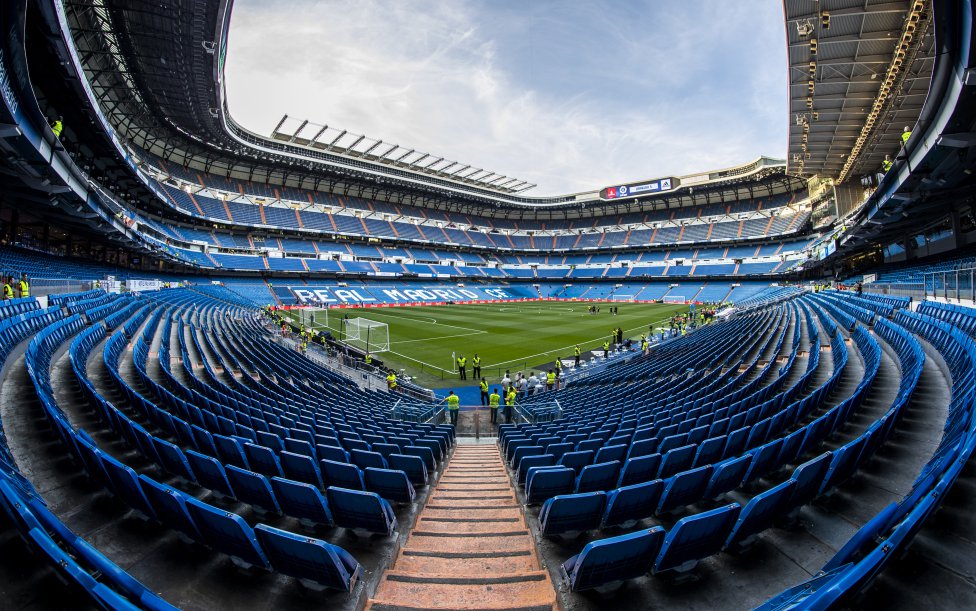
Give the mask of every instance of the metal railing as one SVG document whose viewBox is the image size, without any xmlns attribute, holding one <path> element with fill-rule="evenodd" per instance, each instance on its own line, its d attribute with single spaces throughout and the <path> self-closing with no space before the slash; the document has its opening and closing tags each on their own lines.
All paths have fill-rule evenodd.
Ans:
<svg viewBox="0 0 976 611">
<path fill-rule="evenodd" d="M 937 272 L 931 272 L 923 274 L 923 286 L 925 293 L 925 297 L 941 297 L 947 300 L 976 300 L 976 268 L 961 269 Z"/>
<path fill-rule="evenodd" d="M 562 409 L 558 401 L 554 399 L 550 401 L 523 405 L 517 403 L 514 407 L 514 411 L 517 416 L 525 422 L 533 424 L 548 423 L 562 418 L 563 414 Z"/>
<path fill-rule="evenodd" d="M 445 405 L 442 403 L 424 403 L 405 398 L 402 398 L 395 403 L 392 410 L 394 419 L 409 422 L 435 424 L 439 424 L 445 421 Z"/>
</svg>

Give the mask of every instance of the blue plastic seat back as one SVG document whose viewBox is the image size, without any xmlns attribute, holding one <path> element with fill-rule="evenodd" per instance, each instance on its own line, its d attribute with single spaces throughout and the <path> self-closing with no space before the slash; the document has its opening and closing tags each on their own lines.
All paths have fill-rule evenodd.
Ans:
<svg viewBox="0 0 976 611">
<path fill-rule="evenodd" d="M 712 466 L 704 466 L 677 474 L 666 481 L 665 487 L 657 510 L 658 514 L 667 513 L 681 507 L 701 500 L 711 476 Z"/>
<path fill-rule="evenodd" d="M 403 447 L 402 453 L 409 456 L 415 456 L 421 458 L 424 462 L 428 472 L 436 470 L 437 465 L 435 453 L 429 448 L 413 445 L 415 446 L 407 446 Z"/>
<path fill-rule="evenodd" d="M 249 464 L 255 472 L 260 473 L 268 477 L 279 477 L 283 475 L 280 463 L 274 452 L 269 448 L 260 445 L 250 444 L 244 444 L 244 450 Z"/>
<path fill-rule="evenodd" d="M 251 528 L 239 515 L 219 509 L 189 496 L 185 498 L 187 510 L 196 525 L 205 543 L 212 548 L 254 566 L 269 568 L 269 564 Z"/>
<path fill-rule="evenodd" d="M 365 485 L 362 470 L 354 464 L 342 463 L 323 459 L 320 463 L 322 475 L 327 488 L 331 486 L 355 490 L 365 490 Z"/>
<path fill-rule="evenodd" d="M 591 542 L 585 546 L 581 553 L 569 559 L 561 567 L 572 591 L 583 591 L 600 587 L 617 582 L 639 577 L 649 572 L 665 538 L 665 531 L 661 526 L 654 528 Z"/>
<path fill-rule="evenodd" d="M 226 466 L 226 473 L 235 497 L 239 500 L 271 513 L 280 513 L 280 508 L 268 480 L 264 475 L 232 466 Z"/>
<path fill-rule="evenodd" d="M 610 492 L 608 496 L 607 507 L 603 520 L 604 526 L 624 526 L 652 517 L 657 507 L 664 488 L 664 482 L 660 480 L 651 480 L 651 481 L 620 487 Z"/>
<path fill-rule="evenodd" d="M 319 460 L 330 460 L 338 462 L 350 462 L 350 454 L 344 449 L 335 445 L 320 444 L 316 446 L 316 455 Z"/>
<path fill-rule="evenodd" d="M 579 493 L 599 491 L 606 491 L 614 488 L 618 478 L 620 463 L 616 461 L 610 461 L 586 466 L 582 470 L 576 481 L 576 492 Z"/>
<path fill-rule="evenodd" d="M 279 456 L 283 473 L 286 478 L 312 485 L 324 490 L 324 487 L 318 467 L 312 458 L 306 454 L 283 451 Z"/>
<path fill-rule="evenodd" d="M 571 451 L 566 453 L 558 460 L 558 464 L 573 469 L 578 473 L 587 465 L 591 464 L 595 456 L 595 452 L 591 450 L 583 451 Z"/>
<path fill-rule="evenodd" d="M 171 473 L 180 477 L 187 481 L 196 481 L 196 478 L 189 463 L 183 451 L 176 445 L 167 441 L 154 437 L 152 439 L 157 453 L 161 461 L 164 468 Z"/>
<path fill-rule="evenodd" d="M 295 534 L 265 525 L 260 523 L 255 529 L 256 536 L 275 570 L 299 579 L 312 581 L 329 588 L 347 592 L 351 592 L 360 576 L 361 568 L 358 562 L 341 548 L 317 539 Z"/>
<path fill-rule="evenodd" d="M 133 509 L 152 519 L 156 518 L 152 507 L 146 498 L 139 483 L 138 476 L 131 468 L 104 453 L 98 454 L 112 489 L 119 498 Z"/>
<path fill-rule="evenodd" d="M 726 548 L 735 549 L 748 543 L 756 535 L 773 524 L 773 520 L 783 515 L 796 486 L 795 480 L 790 479 L 753 497 L 741 511 L 733 530 L 726 543 Z"/>
<path fill-rule="evenodd" d="M 594 459 L 595 464 L 617 461 L 619 463 L 623 463 L 626 457 L 628 446 L 624 444 L 606 445 L 598 450 Z"/>
<path fill-rule="evenodd" d="M 364 470 L 369 467 L 383 469 L 388 468 L 388 464 L 383 455 L 377 452 L 360 450 L 357 449 L 350 452 L 352 463 Z"/>
<path fill-rule="evenodd" d="M 151 479 L 141 474 L 139 478 L 143 492 L 148 500 L 153 506 L 156 514 L 157 520 L 167 527 L 179 531 L 191 539 L 199 540 L 201 536 L 186 508 L 185 494 L 171 487 Z"/>
<path fill-rule="evenodd" d="M 516 481 L 519 485 L 525 482 L 529 469 L 535 467 L 556 466 L 556 460 L 554 456 L 550 454 L 544 454 L 540 455 L 523 456 L 518 462 L 516 472 Z"/>
<path fill-rule="evenodd" d="M 790 478 L 796 480 L 796 487 L 789 502 L 790 510 L 809 503 L 817 496 L 824 481 L 831 464 L 833 456 L 833 452 L 826 452 L 797 467 Z"/>
<path fill-rule="evenodd" d="M 655 573 L 661 573 L 671 570 L 683 571 L 692 568 L 697 561 L 720 551 L 734 526 L 741 509 L 738 503 L 731 504 L 680 519 L 669 531 L 654 566 Z"/>
<path fill-rule="evenodd" d="M 250 470 L 242 445 L 237 439 L 220 435 L 211 435 L 217 450 L 219 458 L 224 465 L 232 465 L 242 469 Z"/>
<path fill-rule="evenodd" d="M 229 497 L 234 496 L 223 465 L 215 458 L 201 454 L 192 450 L 188 450 L 184 453 L 191 466 L 199 484 L 221 495 Z"/>
<path fill-rule="evenodd" d="M 283 512 L 287 515 L 309 522 L 328 526 L 333 524 L 333 519 L 326 500 L 318 488 L 312 485 L 293 480 L 275 477 L 270 480 L 276 498 Z"/>
<path fill-rule="evenodd" d="M 747 455 L 729 459 L 715 465 L 709 482 L 703 494 L 705 499 L 714 499 L 738 487 L 744 480 L 753 460 L 752 456 Z"/>
<path fill-rule="evenodd" d="M 651 481 L 655 479 L 660 467 L 661 458 L 661 454 L 650 454 L 630 458 L 625 462 L 622 468 L 618 479 L 617 486 L 628 486 L 634 484 Z"/>
<path fill-rule="evenodd" d="M 590 492 L 581 494 L 561 495 L 548 499 L 541 508 L 539 517 L 542 535 L 557 535 L 572 532 L 582 532 L 599 528 L 606 505 L 607 495 L 603 492 Z"/>
<path fill-rule="evenodd" d="M 391 506 L 381 497 L 375 493 L 339 488 L 330 486 L 327 490 L 327 498 L 336 525 L 345 528 L 389 535 L 394 532 L 397 522 Z"/>
<path fill-rule="evenodd" d="M 527 476 L 526 489 L 526 503 L 531 504 L 540 503 L 555 495 L 572 493 L 576 482 L 575 470 L 563 467 L 547 467 L 537 470 L 530 470 Z"/>
<path fill-rule="evenodd" d="M 378 469 L 370 467 L 365 469 L 364 474 L 365 483 L 367 491 L 374 492 L 391 502 L 406 503 L 412 503 L 415 497 L 415 490 L 405 472 L 397 470 L 385 469 Z"/>
<path fill-rule="evenodd" d="M 428 472 L 423 460 L 419 457 L 402 454 L 392 454 L 387 458 L 391 469 L 401 470 L 406 473 L 411 483 L 417 486 L 422 486 L 426 485 L 428 477 Z"/>
</svg>

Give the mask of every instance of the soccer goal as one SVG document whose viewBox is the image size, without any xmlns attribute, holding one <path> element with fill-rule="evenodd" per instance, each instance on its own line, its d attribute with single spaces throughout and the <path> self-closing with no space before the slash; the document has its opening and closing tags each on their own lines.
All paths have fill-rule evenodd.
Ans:
<svg viewBox="0 0 976 611">
<path fill-rule="evenodd" d="M 675 295 L 667 295 L 663 297 L 663 303 L 680 304 L 684 304 L 687 302 L 687 298 L 685 296 Z"/>
<path fill-rule="evenodd" d="M 635 301 L 636 295 L 632 294 L 615 294 L 610 297 L 613 302 L 630 302 Z"/>
<path fill-rule="evenodd" d="M 299 320 L 306 328 L 323 333 L 330 330 L 329 323 L 329 312 L 328 308 L 322 308 L 313 307 L 309 308 L 303 308 L 296 311 L 296 315 Z"/>
<path fill-rule="evenodd" d="M 345 341 L 350 345 L 370 353 L 387 352 L 390 348 L 388 324 L 364 318 L 345 319 Z"/>
</svg>

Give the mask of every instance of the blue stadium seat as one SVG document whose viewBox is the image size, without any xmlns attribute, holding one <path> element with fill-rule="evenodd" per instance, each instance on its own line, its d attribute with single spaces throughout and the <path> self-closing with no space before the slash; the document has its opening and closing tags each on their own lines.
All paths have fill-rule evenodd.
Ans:
<svg viewBox="0 0 976 611">
<path fill-rule="evenodd" d="M 246 568 L 256 567 L 270 570 L 270 565 L 260 546 L 252 529 L 239 515 L 219 509 L 189 496 L 185 498 L 187 511 L 198 528 L 204 543 L 216 550 L 228 555 L 236 565 Z"/>
<path fill-rule="evenodd" d="M 833 452 L 826 452 L 797 467 L 790 478 L 796 481 L 796 486 L 792 496 L 789 501 L 786 511 L 791 512 L 815 499 L 825 479 L 833 457 Z"/>
<path fill-rule="evenodd" d="M 716 499 L 727 492 L 735 489 L 742 483 L 753 460 L 752 456 L 746 455 L 729 459 L 714 465 L 712 475 L 702 496 L 707 499 Z"/>
<path fill-rule="evenodd" d="M 415 446 L 406 446 L 402 448 L 402 453 L 409 456 L 415 456 L 421 458 L 424 462 L 428 472 L 432 472 L 436 470 L 437 466 L 437 462 L 436 455 L 431 448 Z"/>
<path fill-rule="evenodd" d="M 377 452 L 360 450 L 359 449 L 350 451 L 352 463 L 362 469 L 371 468 L 384 469 L 388 468 L 388 464 L 383 455 Z"/>
<path fill-rule="evenodd" d="M 333 525 L 333 519 L 325 498 L 317 487 L 306 483 L 277 477 L 271 479 L 272 488 L 280 507 L 285 514 L 299 519 L 307 528 L 322 525 L 329 526 Z"/>
<path fill-rule="evenodd" d="M 661 458 L 660 454 L 651 454 L 628 458 L 622 467 L 618 481 L 617 486 L 626 486 L 638 483 L 647 482 L 655 479 L 660 467 Z"/>
<path fill-rule="evenodd" d="M 330 460 L 336 462 L 348 463 L 350 460 L 350 456 L 348 452 L 341 447 L 334 445 L 318 444 L 316 447 L 316 455 L 319 460 Z"/>
<path fill-rule="evenodd" d="M 157 482 L 141 474 L 139 479 L 142 490 L 148 501 L 152 504 L 158 521 L 167 527 L 180 533 L 186 542 L 200 540 L 201 536 L 186 508 L 185 494 L 169 486 Z"/>
<path fill-rule="evenodd" d="M 234 498 L 234 494 L 226 475 L 223 465 L 216 459 L 188 449 L 185 454 L 197 478 L 197 482 L 212 491 L 218 498 L 223 497 Z"/>
<path fill-rule="evenodd" d="M 419 457 L 402 454 L 391 454 L 387 459 L 391 469 L 400 470 L 404 472 L 414 486 L 424 486 L 427 484 L 428 472 L 423 460 Z"/>
<path fill-rule="evenodd" d="M 618 478 L 620 463 L 615 461 L 589 465 L 583 468 L 576 480 L 575 492 L 579 493 L 599 491 L 606 491 L 614 488 Z"/>
<path fill-rule="evenodd" d="M 288 451 L 282 451 L 279 458 L 284 477 L 312 485 L 324 490 L 324 486 L 319 469 L 312 457 L 303 453 L 295 453 Z"/>
<path fill-rule="evenodd" d="M 596 453 L 590 449 L 585 451 L 573 451 L 565 453 L 559 460 L 557 464 L 573 469 L 578 473 L 586 466 L 592 463 Z"/>
<path fill-rule="evenodd" d="M 244 450 L 248 463 L 252 468 L 252 470 L 267 477 L 281 477 L 283 474 L 279 459 L 271 449 L 260 445 L 248 444 L 244 444 Z"/>
<path fill-rule="evenodd" d="M 738 553 L 746 549 L 753 544 L 759 533 L 772 525 L 774 519 L 783 515 L 790 499 L 796 487 L 796 480 L 790 479 L 776 486 L 753 497 L 742 510 L 731 534 L 725 543 L 725 547 L 730 551 Z"/>
<path fill-rule="evenodd" d="M 576 479 L 575 471 L 568 468 L 555 466 L 557 467 L 537 467 L 530 469 L 526 477 L 526 484 L 525 488 L 527 504 L 538 504 L 556 495 L 573 493 Z"/>
<path fill-rule="evenodd" d="M 621 487 L 611 491 L 608 495 L 606 512 L 603 519 L 603 526 L 617 526 L 627 528 L 631 527 L 641 520 L 651 518 L 654 514 L 664 487 L 663 480 L 654 480 Z"/>
<path fill-rule="evenodd" d="M 680 473 L 666 481 L 664 490 L 656 512 L 658 514 L 665 514 L 691 503 L 701 500 L 711 477 L 712 466 L 705 466 Z"/>
<path fill-rule="evenodd" d="M 221 461 L 226 466 L 235 466 L 241 469 L 251 470 L 241 443 L 235 438 L 214 434 L 212 439 L 217 450 L 217 455 Z"/>
<path fill-rule="evenodd" d="M 327 490 L 327 497 L 336 525 L 357 532 L 366 532 L 387 535 L 392 535 L 397 526 L 397 521 L 392 508 L 389 503 L 377 494 L 370 492 L 364 492 L 330 486 Z"/>
<path fill-rule="evenodd" d="M 314 589 L 318 586 L 348 592 L 352 591 L 361 574 L 361 567 L 357 561 L 343 549 L 320 540 L 298 535 L 259 523 L 254 531 L 273 568 L 278 571 L 298 579 L 306 586 Z"/>
<path fill-rule="evenodd" d="M 577 534 L 585 531 L 599 529 L 606 505 L 607 495 L 603 492 L 588 492 L 580 494 L 559 495 L 545 501 L 540 511 L 539 517 L 541 534 L 545 536 Z"/>
<path fill-rule="evenodd" d="M 655 574 L 684 574 L 693 570 L 700 560 L 721 550 L 735 524 L 741 508 L 737 502 L 680 519 L 669 531 L 654 565 Z"/>
<path fill-rule="evenodd" d="M 594 464 L 597 464 L 615 461 L 622 464 L 626 458 L 628 447 L 626 444 L 615 444 L 613 445 L 607 445 L 598 449 L 594 460 Z"/>
<path fill-rule="evenodd" d="M 152 519 L 156 518 L 154 510 L 145 496 L 139 483 L 138 475 L 129 467 L 121 463 L 109 455 L 102 453 L 97 453 L 107 476 L 111 490 L 132 509 L 145 518 Z"/>
<path fill-rule="evenodd" d="M 523 484 L 526 480 L 529 469 L 536 467 L 541 467 L 556 466 L 556 460 L 554 456 L 549 454 L 524 456 L 518 461 L 516 469 L 516 484 Z"/>
<path fill-rule="evenodd" d="M 600 592 L 611 591 L 621 585 L 624 581 L 642 576 L 650 571 L 665 538 L 665 531 L 661 526 L 657 526 L 653 528 L 588 543 L 579 554 L 570 558 L 561 567 L 561 572 L 571 591 L 582 591 L 594 589 Z"/>
<path fill-rule="evenodd" d="M 281 510 L 270 484 L 265 476 L 255 472 L 249 471 L 233 466 L 226 467 L 226 473 L 235 497 L 239 500 L 249 504 L 259 513 L 281 514 Z"/>
<path fill-rule="evenodd" d="M 658 478 L 665 479 L 680 472 L 685 471 L 692 468 L 697 447 L 693 445 L 686 445 L 669 450 L 663 454 L 658 474 Z"/>
<path fill-rule="evenodd" d="M 388 501 L 400 503 L 412 503 L 415 497 L 415 490 L 405 472 L 397 470 L 367 467 L 364 471 L 366 490 L 378 494 Z"/>
<path fill-rule="evenodd" d="M 342 463 L 323 459 L 320 463 L 324 482 L 327 487 L 336 487 L 357 490 L 365 490 L 365 485 L 362 470 L 354 464 Z"/>
<path fill-rule="evenodd" d="M 196 482 L 196 477 L 183 451 L 177 445 L 153 436 L 152 440 L 163 467 L 169 472 L 179 477 L 188 482 Z"/>
</svg>

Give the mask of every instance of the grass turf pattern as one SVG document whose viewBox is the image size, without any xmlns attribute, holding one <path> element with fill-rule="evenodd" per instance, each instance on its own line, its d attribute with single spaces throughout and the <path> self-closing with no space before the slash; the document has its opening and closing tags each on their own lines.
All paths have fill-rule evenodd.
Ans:
<svg viewBox="0 0 976 611">
<path fill-rule="evenodd" d="M 350 319 L 360 317 L 389 324 L 390 351 L 375 355 L 388 367 L 404 369 L 420 383 L 434 388 L 457 384 L 458 376 L 451 356 L 463 354 L 467 357 L 468 385 L 476 384 L 472 376 L 472 358 L 477 352 L 482 358 L 482 374 L 493 382 L 501 378 L 506 370 L 527 372 L 553 362 L 557 357 L 572 358 L 574 346 L 578 343 L 583 351 L 602 350 L 603 343 L 609 340 L 612 328 L 621 327 L 625 336 L 637 339 L 651 328 L 667 327 L 670 316 L 688 311 L 688 305 L 575 302 L 525 302 L 521 303 L 470 304 L 384 308 L 352 308 L 331 310 L 328 315 L 329 327 L 335 337 L 342 339 L 341 322 L 347 314 Z M 316 311 L 316 323 L 311 328 L 323 331 L 324 314 Z M 586 311 L 591 304 L 600 307 L 599 314 L 590 314 Z M 291 312 L 296 319 L 302 316 L 308 323 L 308 313 Z M 619 307 L 619 315 L 610 314 L 610 307 Z"/>
</svg>

